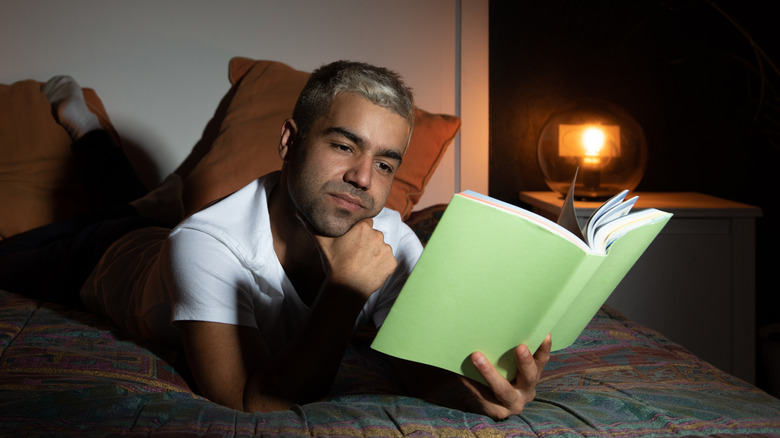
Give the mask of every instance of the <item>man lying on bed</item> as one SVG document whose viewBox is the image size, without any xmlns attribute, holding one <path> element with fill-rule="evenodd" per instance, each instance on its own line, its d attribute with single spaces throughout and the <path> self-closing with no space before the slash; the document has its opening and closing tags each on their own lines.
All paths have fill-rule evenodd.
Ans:
<svg viewBox="0 0 780 438">
<path fill-rule="evenodd" d="M 324 396 L 330 386 L 355 328 L 365 324 L 380 325 L 423 248 L 397 213 L 383 208 L 394 176 L 409 143 L 414 117 L 412 94 L 394 72 L 360 63 L 336 62 L 315 71 L 298 100 L 292 117 L 282 125 L 279 152 L 284 162 L 282 171 L 263 176 L 244 188 L 190 216 L 172 230 L 165 227 L 180 214 L 181 179 L 174 176 L 146 195 L 120 148 L 113 144 L 84 104 L 79 86 L 69 77 L 56 77 L 42 87 L 74 141 L 74 153 L 91 179 L 89 185 L 112 193 L 116 205 L 105 206 L 99 216 L 59 223 L 17 236 L 0 244 L 0 287 L 55 301 L 79 301 L 133 333 L 158 341 L 181 343 L 200 394 L 220 404 L 246 411 L 280 410 Z M 535 396 L 535 385 L 549 357 L 549 339 L 534 357 L 524 345 L 517 348 L 518 376 L 514 382 L 506 381 L 479 352 L 471 359 L 490 387 L 413 363 L 398 364 L 413 393 L 436 402 L 501 418 L 520 412 Z"/>
</svg>

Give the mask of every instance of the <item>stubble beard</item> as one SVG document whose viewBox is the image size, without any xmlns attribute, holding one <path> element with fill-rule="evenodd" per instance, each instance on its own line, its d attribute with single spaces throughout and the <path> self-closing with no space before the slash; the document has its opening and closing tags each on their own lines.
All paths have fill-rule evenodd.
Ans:
<svg viewBox="0 0 780 438">
<path fill-rule="evenodd" d="M 345 234 L 359 221 L 376 216 L 379 212 L 375 210 L 375 201 L 366 193 L 343 181 L 329 181 L 323 184 L 317 189 L 305 189 L 315 185 L 304 178 L 300 178 L 301 183 L 297 186 L 291 185 L 290 195 L 296 208 L 318 234 L 329 237 L 339 237 Z M 355 213 L 342 209 L 333 206 L 330 199 L 331 193 L 347 193 L 359 199 L 363 206 L 362 212 Z"/>
</svg>

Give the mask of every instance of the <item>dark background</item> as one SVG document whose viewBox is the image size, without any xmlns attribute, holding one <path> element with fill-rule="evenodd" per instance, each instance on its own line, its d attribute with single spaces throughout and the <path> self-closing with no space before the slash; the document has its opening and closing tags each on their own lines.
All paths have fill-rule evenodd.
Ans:
<svg viewBox="0 0 780 438">
<path fill-rule="evenodd" d="M 554 0 L 537 1 L 490 0 L 490 138 L 489 191 L 492 196 L 516 204 L 519 190 L 548 190 L 536 160 L 536 142 L 545 121 L 555 109 L 578 99 L 603 99 L 623 107 L 645 130 L 649 155 L 647 170 L 636 191 L 695 191 L 762 207 L 763 216 L 757 222 L 757 326 L 780 322 L 780 300 L 775 278 L 780 265 L 777 261 L 779 220 L 777 182 L 780 172 L 780 102 L 777 88 L 780 84 L 777 21 L 768 4 L 751 1 Z"/>
</svg>

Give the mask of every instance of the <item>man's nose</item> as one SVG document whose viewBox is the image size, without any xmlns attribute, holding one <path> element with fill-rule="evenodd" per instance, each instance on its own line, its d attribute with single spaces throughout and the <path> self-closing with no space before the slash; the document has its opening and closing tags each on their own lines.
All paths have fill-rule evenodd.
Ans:
<svg viewBox="0 0 780 438">
<path fill-rule="evenodd" d="M 373 163 L 370 157 L 360 156 L 354 159 L 344 176 L 345 181 L 362 190 L 367 190 L 370 188 L 371 184 L 372 171 Z"/>
</svg>

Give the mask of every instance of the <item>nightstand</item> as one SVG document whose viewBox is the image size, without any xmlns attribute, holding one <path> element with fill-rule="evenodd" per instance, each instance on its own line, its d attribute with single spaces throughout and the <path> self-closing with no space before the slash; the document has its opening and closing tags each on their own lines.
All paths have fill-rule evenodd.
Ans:
<svg viewBox="0 0 780 438">
<path fill-rule="evenodd" d="M 633 210 L 654 207 L 675 215 L 608 299 L 607 304 L 634 320 L 662 333 L 710 363 L 751 383 L 755 383 L 755 221 L 761 214 L 760 208 L 698 193 L 686 192 L 638 192 L 639 199 Z M 525 207 L 543 216 L 556 220 L 563 202 L 562 196 L 553 192 L 527 192 L 520 192 L 519 198 Z M 575 202 L 577 215 L 582 224 L 601 202 Z"/>
</svg>

